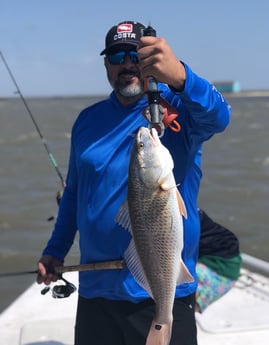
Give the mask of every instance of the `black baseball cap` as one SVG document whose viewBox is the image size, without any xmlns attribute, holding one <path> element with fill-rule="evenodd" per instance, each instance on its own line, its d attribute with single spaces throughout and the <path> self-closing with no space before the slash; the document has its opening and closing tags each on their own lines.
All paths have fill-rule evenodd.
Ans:
<svg viewBox="0 0 269 345">
<path fill-rule="evenodd" d="M 138 22 L 130 21 L 124 21 L 112 27 L 108 32 L 105 39 L 105 49 L 99 54 L 102 55 L 107 54 L 108 52 L 112 50 L 118 45 L 123 44 L 132 45 L 136 47 L 139 45 L 139 41 L 142 35 L 143 35 L 143 31 L 146 27 L 144 25 Z"/>
</svg>

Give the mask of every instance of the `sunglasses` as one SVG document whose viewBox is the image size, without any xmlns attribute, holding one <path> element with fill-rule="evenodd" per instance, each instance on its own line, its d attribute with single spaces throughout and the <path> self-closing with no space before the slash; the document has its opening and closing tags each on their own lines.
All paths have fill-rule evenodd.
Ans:
<svg viewBox="0 0 269 345">
<path fill-rule="evenodd" d="M 69 297 L 72 293 L 76 291 L 76 286 L 68 281 L 62 277 L 60 279 L 65 282 L 65 285 L 56 285 L 51 288 L 52 297 L 55 298 L 64 298 Z M 41 292 L 42 295 L 45 295 L 50 289 L 50 287 L 45 287 Z"/>
<path fill-rule="evenodd" d="M 115 65 L 119 65 L 124 63 L 126 55 L 128 55 L 129 56 L 132 63 L 134 64 L 138 64 L 139 61 L 137 52 L 132 50 L 130 51 L 119 51 L 115 53 L 111 54 L 107 54 L 107 58 L 110 64 Z"/>
</svg>

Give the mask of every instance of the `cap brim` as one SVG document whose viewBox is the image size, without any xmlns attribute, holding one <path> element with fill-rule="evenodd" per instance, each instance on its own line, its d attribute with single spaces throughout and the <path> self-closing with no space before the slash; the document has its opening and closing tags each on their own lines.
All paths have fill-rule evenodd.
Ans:
<svg viewBox="0 0 269 345">
<path fill-rule="evenodd" d="M 139 43 L 138 41 L 125 41 L 121 40 L 123 41 L 116 42 L 112 45 L 111 45 L 107 48 L 106 48 L 99 54 L 102 55 L 110 53 L 108 52 L 113 52 L 114 48 L 118 46 L 131 46 L 138 47 Z"/>
</svg>

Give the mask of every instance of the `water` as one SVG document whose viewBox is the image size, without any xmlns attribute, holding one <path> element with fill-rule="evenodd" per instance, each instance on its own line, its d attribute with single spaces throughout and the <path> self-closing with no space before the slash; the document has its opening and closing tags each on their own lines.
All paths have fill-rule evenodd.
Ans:
<svg viewBox="0 0 269 345">
<path fill-rule="evenodd" d="M 204 145 L 203 169 L 204 173 L 199 200 L 200 205 L 215 219 L 231 229 L 239 237 L 242 251 L 269 261 L 269 238 L 268 234 L 269 212 L 268 206 L 269 184 L 269 97 L 256 98 L 227 98 L 233 109 L 231 124 L 224 133 L 217 135 Z M 61 188 L 61 184 L 28 113 L 19 99 L 0 100 L 0 117 L 1 121 L 0 138 L 0 246 L 0 272 L 9 272 L 34 270 L 43 248 L 50 234 L 54 222 L 46 220 L 57 213 L 56 194 Z M 79 111 L 102 97 L 71 97 L 69 98 L 29 99 L 27 102 L 43 135 L 47 140 L 48 145 L 55 158 L 64 177 L 66 173 L 69 149 L 70 129 Z M 35 280 L 35 274 L 23 276 L 0 278 L 0 312 L 6 307 L 26 288 Z M 79 260 L 77 242 L 67 258 L 66 264 L 77 264 Z"/>
</svg>

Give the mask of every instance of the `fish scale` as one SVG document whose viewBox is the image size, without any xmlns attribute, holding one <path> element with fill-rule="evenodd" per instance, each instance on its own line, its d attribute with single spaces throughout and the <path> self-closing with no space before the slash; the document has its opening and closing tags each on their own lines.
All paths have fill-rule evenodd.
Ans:
<svg viewBox="0 0 269 345">
<path fill-rule="evenodd" d="M 145 276 L 150 286 L 151 294 L 157 306 L 155 319 L 157 323 L 169 323 L 172 318 L 172 309 L 175 292 L 176 282 L 179 270 L 180 255 L 181 253 L 183 240 L 179 231 L 182 227 L 180 220 L 181 216 L 177 216 L 175 220 L 169 213 L 178 212 L 175 193 L 170 191 L 163 191 L 159 188 L 158 192 L 154 192 L 154 198 L 150 198 L 149 204 L 147 198 L 143 198 L 144 192 L 134 197 L 131 192 L 128 199 L 131 221 L 135 229 L 134 241 L 138 256 L 142 264 Z M 170 208 L 169 212 L 160 212 L 160 210 L 165 210 L 168 204 L 173 205 L 174 211 Z M 132 186 L 132 181 L 129 187 L 130 191 L 134 190 L 137 191 L 137 187 Z M 147 193 L 152 193 L 151 189 L 146 189 Z M 133 181 L 131 174 L 129 179 Z"/>
<path fill-rule="evenodd" d="M 154 317 L 148 335 L 146 345 L 153 345 L 157 344 L 168 345 L 171 337 L 173 319 L 172 312 L 175 295 L 176 285 L 185 282 L 191 282 L 193 279 L 181 258 L 183 246 L 183 224 L 182 215 L 186 215 L 185 205 L 177 189 L 173 173 L 173 161 L 169 151 L 161 143 L 156 130 L 141 127 L 138 132 L 134 143 L 129 164 L 128 191 L 127 203 L 123 204 L 116 219 L 119 224 L 130 229 L 132 240 L 124 255 L 127 266 L 137 282 L 145 289 L 154 300 L 156 308 Z"/>
</svg>

